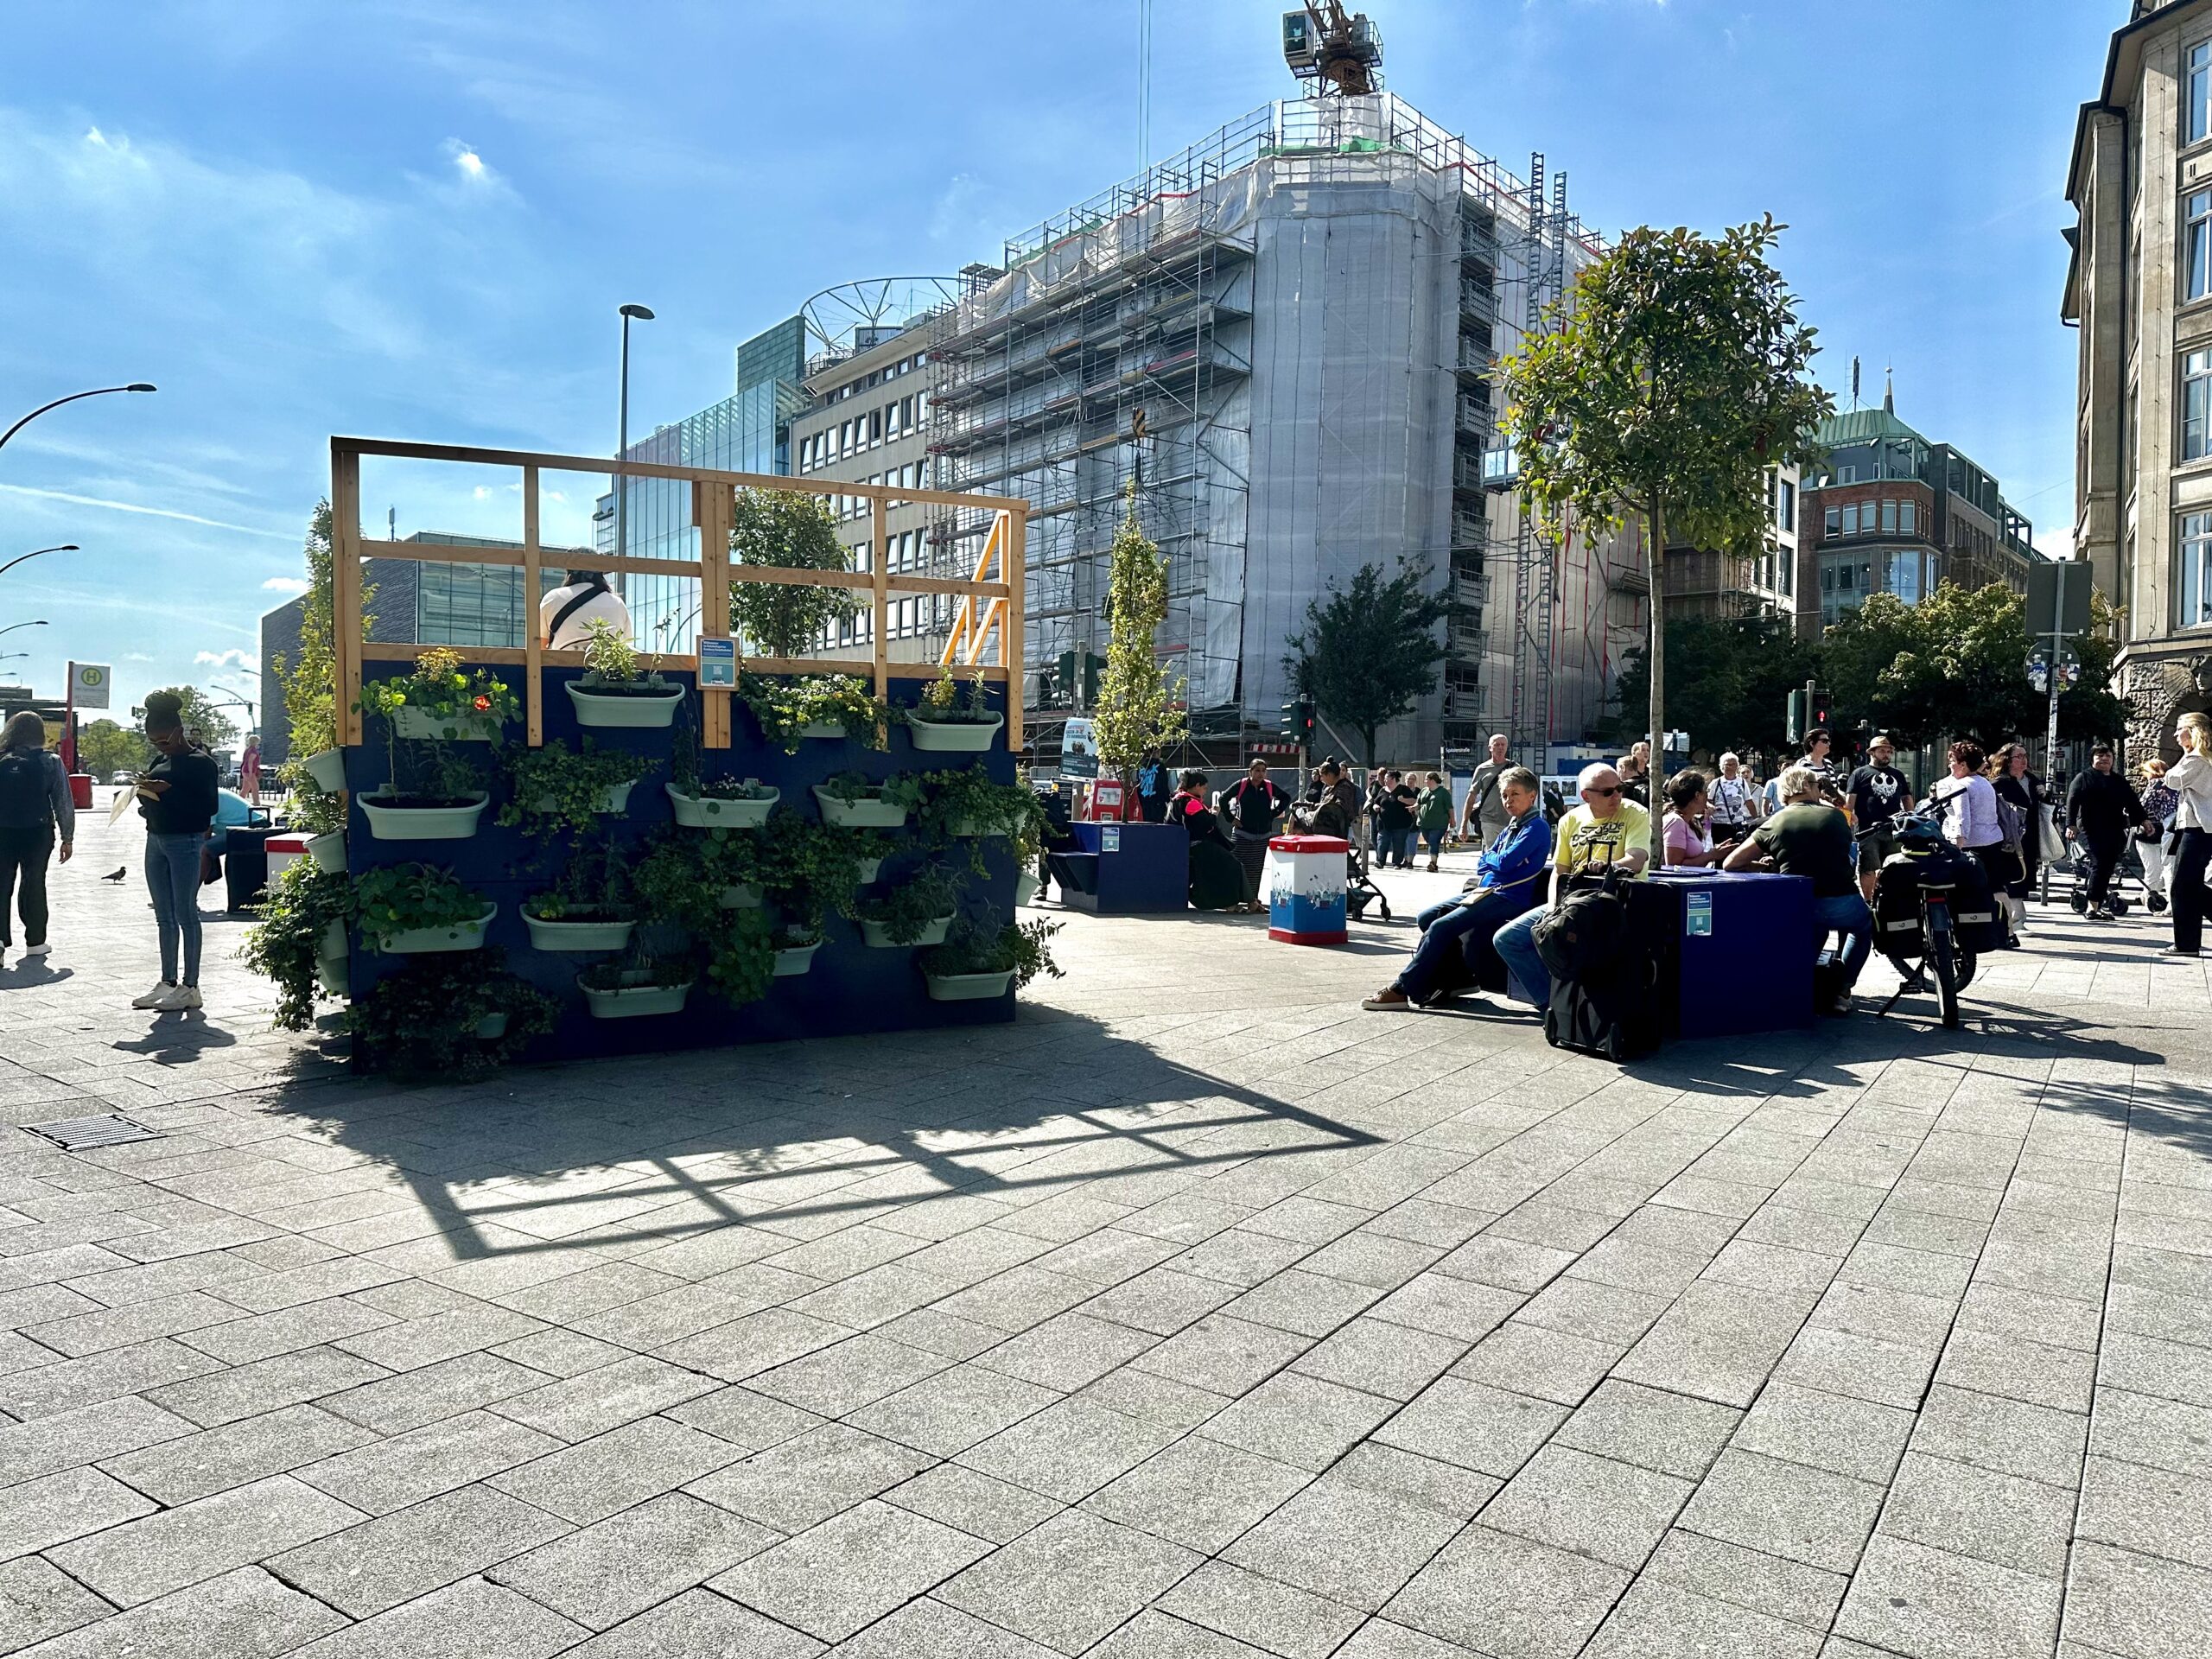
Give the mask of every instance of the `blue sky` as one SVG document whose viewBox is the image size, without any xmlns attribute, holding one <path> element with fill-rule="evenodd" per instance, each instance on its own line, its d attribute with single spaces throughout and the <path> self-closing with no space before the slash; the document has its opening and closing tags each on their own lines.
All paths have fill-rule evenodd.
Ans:
<svg viewBox="0 0 2212 1659">
<path fill-rule="evenodd" d="M 727 396 L 734 344 L 821 288 L 855 277 L 949 272 L 1135 169 L 1136 0 L 1053 7 L 1000 0 L 467 3 L 467 0 L 143 0 L 127 8 L 8 0 L 0 32 L 0 423 L 67 391 L 145 378 L 159 395 L 89 399 L 41 418 L 0 452 L 0 559 L 54 542 L 82 543 L 0 576 L 0 623 L 50 619 L 0 639 L 0 676 L 59 690 L 65 658 L 112 662 L 124 698 L 179 679 L 246 686 L 260 612 L 281 599 L 337 432 L 604 454 L 613 447 L 618 303 L 634 299 L 659 314 L 632 339 L 632 433 Z M 1586 220 L 1608 232 L 1644 221 L 1712 228 L 1770 212 L 1791 225 L 1780 259 L 1827 347 L 1821 378 L 1842 390 L 1858 353 L 1872 400 L 1894 363 L 1900 415 L 1995 472 L 2050 551 L 2068 545 L 2075 336 L 2058 323 L 2063 171 L 2077 105 L 2092 96 L 2120 0 L 1373 0 L 1390 88 L 1519 172 L 1541 148 Z M 1153 150 L 1169 151 L 1292 88 L 1278 56 L 1276 3 L 1158 0 L 1154 27 Z M 365 516 L 493 536 L 519 533 L 509 478 L 445 470 L 366 479 Z M 592 484 L 572 478 L 547 511 L 547 536 L 584 539 Z"/>
</svg>

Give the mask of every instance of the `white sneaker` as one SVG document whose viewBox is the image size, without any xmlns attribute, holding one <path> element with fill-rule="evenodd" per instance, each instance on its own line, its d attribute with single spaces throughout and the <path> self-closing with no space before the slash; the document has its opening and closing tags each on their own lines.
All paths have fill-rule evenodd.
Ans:
<svg viewBox="0 0 2212 1659">
<path fill-rule="evenodd" d="M 50 943 L 43 943 L 29 946 L 23 952 L 24 957 L 41 957 L 49 954 L 51 950 Z"/>
<path fill-rule="evenodd" d="M 153 1005 L 156 1010 L 165 1012 L 196 1009 L 202 1006 L 201 994 L 197 987 L 188 986 L 171 987 L 164 995 L 162 1000 Z"/>
<path fill-rule="evenodd" d="M 162 1008 L 166 1004 L 167 999 L 180 988 L 175 982 L 165 980 L 157 983 L 152 988 L 133 1000 L 130 1006 L 135 1009 L 155 1010 Z"/>
</svg>

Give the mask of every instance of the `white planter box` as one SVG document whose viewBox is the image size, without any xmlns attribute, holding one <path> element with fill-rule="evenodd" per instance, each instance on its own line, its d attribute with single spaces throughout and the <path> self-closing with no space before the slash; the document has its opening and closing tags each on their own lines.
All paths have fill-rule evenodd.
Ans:
<svg viewBox="0 0 2212 1659">
<path fill-rule="evenodd" d="M 731 884 L 721 889 L 719 902 L 722 909 L 755 909 L 762 907 L 765 897 L 763 889 L 760 886 L 752 884 Z"/>
<path fill-rule="evenodd" d="M 915 939 L 902 944 L 891 938 L 884 924 L 864 919 L 860 923 L 867 946 L 880 949 L 909 949 L 932 946 L 944 942 L 953 918 L 947 916 L 931 922 Z"/>
<path fill-rule="evenodd" d="M 634 921 L 572 921 L 541 919 L 524 910 L 524 917 L 533 948 L 550 952 L 613 951 L 626 947 L 636 925 Z"/>
<path fill-rule="evenodd" d="M 822 942 L 818 939 L 810 944 L 778 950 L 774 953 L 773 976 L 795 976 L 807 974 Z"/>
<path fill-rule="evenodd" d="M 601 791 L 592 809 L 596 814 L 616 814 L 625 811 L 634 784 L 633 780 L 611 785 Z M 549 810 L 552 804 L 551 797 L 540 793 L 532 802 L 534 809 L 540 811 Z"/>
<path fill-rule="evenodd" d="M 331 997 L 350 999 L 350 961 L 346 956 L 318 957 L 318 975 L 325 989 Z"/>
<path fill-rule="evenodd" d="M 479 1022 L 474 1035 L 483 1040 L 497 1040 L 505 1036 L 510 1017 L 505 1011 L 488 1014 Z"/>
<path fill-rule="evenodd" d="M 801 738 L 835 741 L 843 741 L 851 735 L 847 728 L 841 722 L 807 721 L 798 728 L 798 734 Z"/>
<path fill-rule="evenodd" d="M 479 918 L 447 926 L 401 929 L 372 937 L 375 950 L 385 955 L 421 954 L 480 950 L 484 944 L 486 929 L 499 910 L 496 903 L 487 903 Z"/>
<path fill-rule="evenodd" d="M 327 873 L 343 873 L 347 869 L 346 834 L 342 830 L 308 838 L 305 849 L 318 868 Z"/>
<path fill-rule="evenodd" d="M 671 686 L 664 695 L 630 696 L 593 692 L 570 681 L 565 687 L 581 726 L 594 728 L 661 728 L 671 727 L 677 711 L 683 698 L 683 688 Z"/>
<path fill-rule="evenodd" d="M 906 720 L 914 748 L 924 751 L 980 753 L 990 750 L 1004 724 L 1004 716 L 995 716 L 988 722 L 931 721 L 910 709 Z"/>
<path fill-rule="evenodd" d="M 500 735 L 501 722 L 489 714 L 439 715 L 408 704 L 391 712 L 391 720 L 394 735 L 401 739 L 479 742 L 495 742 Z"/>
<path fill-rule="evenodd" d="M 477 833 L 479 820 L 489 802 L 488 793 L 478 792 L 469 804 L 440 808 L 401 808 L 381 804 L 372 794 L 358 797 L 358 803 L 367 818 L 373 838 L 380 840 L 442 840 L 470 838 Z"/>
<path fill-rule="evenodd" d="M 1006 994 L 1011 987 L 1015 970 L 1009 969 L 1003 972 L 949 976 L 925 975 L 928 995 L 931 1000 L 947 1001 L 994 999 Z"/>
<path fill-rule="evenodd" d="M 613 1019 L 672 1014 L 682 1010 L 692 982 L 673 986 L 662 986 L 647 983 L 627 984 L 607 990 L 579 984 L 594 1018 Z"/>
<path fill-rule="evenodd" d="M 879 857 L 872 859 L 863 859 L 857 861 L 856 868 L 858 882 L 861 886 L 874 883 L 879 878 L 885 858 Z"/>
<path fill-rule="evenodd" d="M 308 758 L 302 763 L 302 768 L 319 789 L 328 793 L 340 793 L 346 788 L 344 754 L 341 749 L 330 749 Z"/>
<path fill-rule="evenodd" d="M 702 828 L 756 829 L 761 827 L 780 799 L 780 791 L 772 791 L 762 798 L 741 800 L 688 796 L 678 791 L 673 784 L 664 784 L 664 790 L 672 804 L 675 821 L 680 826 Z"/>
<path fill-rule="evenodd" d="M 874 798 L 850 802 L 828 794 L 821 785 L 811 788 L 823 822 L 834 826 L 858 828 L 899 828 L 906 823 L 906 808 Z"/>
<path fill-rule="evenodd" d="M 976 838 L 990 836 L 1004 836 L 1009 833 L 1007 825 L 974 818 L 958 818 L 951 821 L 949 825 L 950 834 L 955 837 Z"/>
<path fill-rule="evenodd" d="M 1033 904 L 1040 891 L 1041 883 L 1039 877 L 1028 869 L 1017 874 L 1014 885 L 1014 901 L 1017 906 L 1027 906 Z"/>
</svg>

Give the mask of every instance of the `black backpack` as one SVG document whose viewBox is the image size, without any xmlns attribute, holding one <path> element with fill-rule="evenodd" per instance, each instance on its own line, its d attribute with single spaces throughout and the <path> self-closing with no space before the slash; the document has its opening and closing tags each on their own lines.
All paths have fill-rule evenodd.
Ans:
<svg viewBox="0 0 2212 1659">
<path fill-rule="evenodd" d="M 1602 875 L 1577 878 L 1564 899 L 1535 924 L 1532 938 L 1545 967 L 1554 981 L 1579 981 L 1618 956 L 1629 935 L 1628 907 L 1618 889 L 1621 875 L 1610 868 Z"/>
<path fill-rule="evenodd" d="M 0 829 L 32 830 L 46 827 L 53 822 L 49 780 L 50 763 L 45 751 L 20 748 L 0 751 Z"/>
</svg>

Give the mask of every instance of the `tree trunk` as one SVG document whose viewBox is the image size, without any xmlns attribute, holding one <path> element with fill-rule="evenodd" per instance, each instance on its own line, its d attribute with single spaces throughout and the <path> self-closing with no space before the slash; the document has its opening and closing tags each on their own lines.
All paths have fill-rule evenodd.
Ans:
<svg viewBox="0 0 2212 1659">
<path fill-rule="evenodd" d="M 1646 783 L 1656 825 L 1659 814 L 1662 785 L 1666 772 L 1663 687 L 1663 565 L 1665 547 L 1662 499 L 1658 490 L 1652 490 L 1648 501 L 1650 635 L 1649 652 L 1650 775 Z"/>
</svg>

